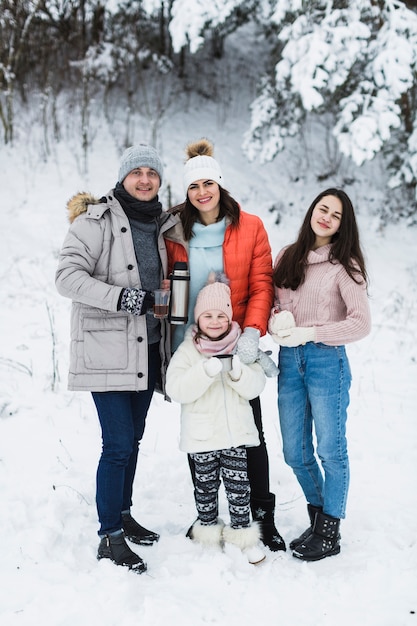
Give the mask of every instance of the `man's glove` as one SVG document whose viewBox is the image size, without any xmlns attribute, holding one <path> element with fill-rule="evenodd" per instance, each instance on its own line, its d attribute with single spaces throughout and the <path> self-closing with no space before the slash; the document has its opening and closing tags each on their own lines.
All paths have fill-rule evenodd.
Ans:
<svg viewBox="0 0 417 626">
<path fill-rule="evenodd" d="M 289 347 L 296 347 L 301 345 L 305 345 L 306 343 L 315 341 L 316 332 L 314 327 L 295 327 L 290 329 L 278 331 L 278 333 L 272 337 L 273 339 L 282 346 Z"/>
<path fill-rule="evenodd" d="M 126 288 L 122 290 L 119 300 L 119 305 L 118 309 L 132 314 L 138 316 L 145 314 L 149 309 L 153 308 L 154 302 L 154 296 L 152 292 L 142 290 L 134 288 Z"/>
<path fill-rule="evenodd" d="M 239 339 L 237 343 L 237 353 L 242 363 L 247 364 L 253 363 L 257 359 L 259 346 L 260 330 L 250 327 L 246 327 Z"/>
<path fill-rule="evenodd" d="M 268 330 L 271 335 L 277 334 L 281 330 L 285 330 L 296 326 L 293 314 L 289 311 L 285 310 L 277 313 L 272 312 L 268 324 Z"/>
<path fill-rule="evenodd" d="M 241 376 L 242 372 L 242 368 L 241 361 L 237 353 L 232 358 L 232 368 L 229 372 L 230 378 L 235 382 L 239 380 Z"/>
<path fill-rule="evenodd" d="M 214 378 L 218 373 L 220 373 L 223 367 L 221 359 L 219 359 L 215 357 L 211 357 L 206 361 L 203 364 L 204 369 L 207 375 Z"/>
<path fill-rule="evenodd" d="M 278 367 L 270 356 L 271 352 L 263 352 L 262 350 L 258 350 L 258 356 L 257 361 L 261 366 L 264 372 L 267 377 L 274 377 L 278 375 L 279 371 Z"/>
</svg>

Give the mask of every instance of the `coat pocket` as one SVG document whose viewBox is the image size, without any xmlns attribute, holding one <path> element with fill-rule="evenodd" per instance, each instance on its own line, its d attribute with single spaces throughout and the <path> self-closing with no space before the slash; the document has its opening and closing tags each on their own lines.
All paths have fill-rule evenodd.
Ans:
<svg viewBox="0 0 417 626">
<path fill-rule="evenodd" d="M 189 421 L 190 435 L 192 439 L 199 441 L 206 441 L 212 437 L 213 433 L 213 416 L 209 414 L 199 413 L 193 413 L 190 417 Z"/>
<path fill-rule="evenodd" d="M 104 317 L 84 317 L 82 323 L 84 346 L 84 360 L 86 369 L 103 370 L 115 370 L 126 369 L 128 362 L 128 349 L 127 328 L 128 320 L 126 316 L 108 316 Z"/>
</svg>

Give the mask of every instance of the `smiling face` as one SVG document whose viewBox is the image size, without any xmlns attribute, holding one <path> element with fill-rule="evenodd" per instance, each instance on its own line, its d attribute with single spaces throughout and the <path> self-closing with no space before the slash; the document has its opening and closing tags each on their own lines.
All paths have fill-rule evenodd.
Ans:
<svg viewBox="0 0 417 626">
<path fill-rule="evenodd" d="M 126 191 L 133 197 L 141 201 L 149 201 L 156 197 L 158 193 L 160 185 L 160 179 L 158 174 L 154 169 L 147 167 L 140 167 L 132 170 L 125 178 L 123 182 L 123 185 Z"/>
<path fill-rule="evenodd" d="M 218 217 L 220 209 L 220 189 L 218 183 L 212 180 L 208 180 L 200 179 L 190 184 L 187 191 L 188 197 L 191 203 L 199 212 L 201 222 L 207 225 L 215 222 Z"/>
<path fill-rule="evenodd" d="M 322 198 L 314 207 L 311 216 L 310 225 L 316 237 L 315 249 L 331 242 L 333 236 L 338 232 L 341 222 L 343 209 L 341 200 L 337 196 L 327 195 Z"/>
<path fill-rule="evenodd" d="M 209 338 L 212 339 L 217 339 L 227 332 L 229 325 L 229 320 L 225 313 L 216 309 L 206 311 L 199 316 L 198 323 L 201 332 Z"/>
</svg>

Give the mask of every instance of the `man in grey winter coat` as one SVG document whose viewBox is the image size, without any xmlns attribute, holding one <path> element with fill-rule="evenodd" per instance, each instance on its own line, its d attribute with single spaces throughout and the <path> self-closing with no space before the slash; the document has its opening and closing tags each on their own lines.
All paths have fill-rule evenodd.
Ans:
<svg viewBox="0 0 417 626">
<path fill-rule="evenodd" d="M 167 322 L 153 317 L 153 293 L 167 276 L 167 257 L 163 235 L 176 219 L 163 211 L 157 195 L 164 175 L 162 163 L 157 151 L 150 146 L 141 144 L 127 149 L 121 159 L 118 181 L 114 189 L 99 200 L 88 194 L 77 194 L 68 203 L 70 226 L 61 251 L 55 283 L 60 294 L 72 299 L 69 389 L 91 391 L 102 430 L 102 452 L 97 471 L 96 500 L 100 528 L 98 532 L 100 538 L 97 559 L 106 558 L 140 573 L 146 571 L 146 563 L 127 545 L 126 538 L 137 544 L 148 545 L 158 540 L 159 535 L 142 527 L 131 515 L 132 492 L 140 441 L 143 435 L 146 417 L 156 384 L 164 388 L 165 374 L 170 352 L 170 341 Z"/>
</svg>

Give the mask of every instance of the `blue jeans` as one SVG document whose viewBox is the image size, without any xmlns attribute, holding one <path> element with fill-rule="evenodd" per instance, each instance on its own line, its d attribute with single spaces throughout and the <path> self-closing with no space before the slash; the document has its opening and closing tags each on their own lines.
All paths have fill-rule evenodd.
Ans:
<svg viewBox="0 0 417 626">
<path fill-rule="evenodd" d="M 351 380 L 351 373 L 344 346 L 329 346 L 319 343 L 310 342 L 303 346 L 293 348 L 281 347 L 279 353 L 278 406 L 283 445 L 284 460 L 293 470 L 299 482 L 308 503 L 323 508 L 324 513 L 340 519 L 345 517 L 347 497 L 349 485 L 349 465 L 346 436 L 347 408 L 349 404 L 349 391 Z M 316 452 L 314 448 L 313 434 L 313 423 L 316 439 Z"/>
<path fill-rule="evenodd" d="M 122 526 L 121 512 L 129 510 L 132 504 L 133 483 L 135 475 L 140 441 L 144 433 L 146 416 L 150 405 L 160 365 L 159 350 L 159 344 L 151 344 L 149 348 L 148 390 L 137 392 L 122 391 L 118 392 L 91 392 L 97 409 L 102 432 L 102 452 L 97 469 L 96 500 L 100 528 L 98 534 L 102 536 L 121 530 Z"/>
</svg>

